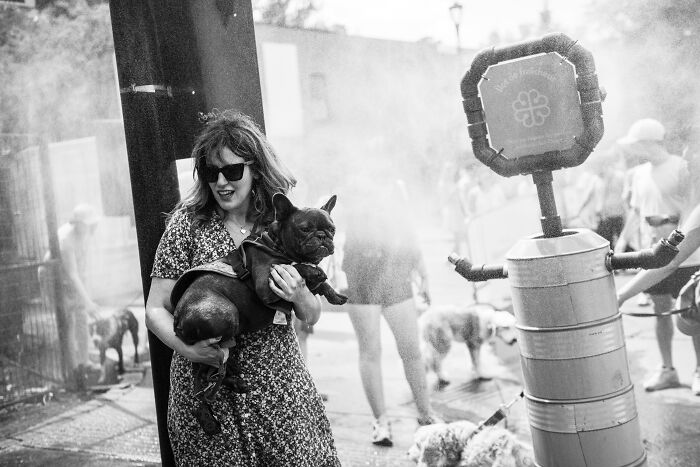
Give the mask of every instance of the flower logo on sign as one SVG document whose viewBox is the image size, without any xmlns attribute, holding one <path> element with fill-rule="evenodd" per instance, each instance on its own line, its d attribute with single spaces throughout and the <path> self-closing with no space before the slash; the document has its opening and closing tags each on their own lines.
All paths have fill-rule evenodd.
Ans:
<svg viewBox="0 0 700 467">
<path fill-rule="evenodd" d="M 551 112 L 549 105 L 549 99 L 538 91 L 534 89 L 530 89 L 532 90 L 519 92 L 517 98 L 512 104 L 515 119 L 527 127 L 539 126 L 543 125 L 545 121 Z"/>
</svg>

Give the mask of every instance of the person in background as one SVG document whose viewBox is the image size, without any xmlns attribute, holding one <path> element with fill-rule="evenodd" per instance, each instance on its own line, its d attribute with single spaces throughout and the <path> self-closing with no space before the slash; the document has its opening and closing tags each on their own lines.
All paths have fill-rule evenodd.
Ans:
<svg viewBox="0 0 700 467">
<path fill-rule="evenodd" d="M 655 119 L 641 119 L 632 124 L 626 136 L 617 142 L 638 155 L 643 163 L 634 172 L 630 187 L 631 195 L 630 203 L 632 210 L 629 216 L 636 216 L 639 221 L 640 228 L 641 248 L 647 248 L 659 240 L 667 237 L 678 225 L 690 194 L 690 181 L 687 161 L 680 157 L 669 153 L 664 146 L 665 127 Z M 680 382 L 672 361 L 672 348 L 673 324 L 671 317 L 662 315 L 671 309 L 674 299 L 692 274 L 689 268 L 676 268 L 663 280 L 643 290 L 651 297 L 654 313 L 661 315 L 656 318 L 656 335 L 662 363 L 661 369 L 643 384 L 647 392 L 680 386 Z"/>
<path fill-rule="evenodd" d="M 198 402 L 194 394 L 192 364 L 196 362 L 218 367 L 223 350 L 216 338 L 187 345 L 174 334 L 170 295 L 177 278 L 193 267 L 211 262 L 232 252 L 252 233 L 259 233 L 274 220 L 273 193 L 288 193 L 295 181 L 251 118 L 236 112 L 227 111 L 213 115 L 197 137 L 192 153 L 197 177 L 192 191 L 173 211 L 157 249 L 152 274 L 153 279 L 146 305 L 146 325 L 161 341 L 174 350 L 170 373 L 170 392 L 168 406 L 168 430 L 177 465 L 237 466 L 244 467 L 253 465 L 340 466 L 323 403 L 302 357 L 292 324 L 272 323 L 260 330 L 237 336 L 235 346 L 229 357 L 237 360 L 250 392 L 242 394 L 224 390 L 218 392 L 211 408 L 221 425 L 221 433 L 210 436 L 203 431 L 192 411 Z M 290 265 L 278 265 L 270 271 L 270 287 L 281 298 L 292 303 L 294 314 L 303 322 L 312 325 L 320 318 L 320 301 L 309 290 L 295 268 Z"/>
<path fill-rule="evenodd" d="M 477 166 L 475 176 L 476 183 L 468 190 L 466 198 L 466 215 L 468 223 L 474 217 L 484 213 L 490 212 L 504 205 L 506 201 L 506 196 L 501 186 L 502 180 L 486 166 Z"/>
<path fill-rule="evenodd" d="M 601 180 L 597 185 L 598 192 L 595 198 L 596 202 L 594 209 L 598 222 L 595 231 L 609 242 L 612 248 L 614 248 L 622 232 L 625 219 L 625 206 L 623 198 L 624 172 L 624 162 L 615 151 L 609 151 L 600 158 L 594 158 L 591 168 Z"/>
<path fill-rule="evenodd" d="M 87 285 L 87 268 L 91 252 L 91 240 L 99 221 L 99 217 L 94 207 L 85 203 L 80 203 L 74 207 L 69 221 L 59 227 L 57 233 L 60 255 L 60 281 L 62 304 L 66 333 L 65 350 L 66 368 L 69 374 L 68 389 L 75 390 L 84 390 L 86 381 L 90 372 L 99 372 L 99 365 L 92 363 L 89 358 L 90 339 L 89 324 L 97 318 L 99 307 L 91 298 Z M 48 253 L 46 259 L 51 259 Z"/>
<path fill-rule="evenodd" d="M 421 288 L 417 293 L 428 296 L 427 275 L 415 233 L 398 185 L 385 189 L 377 184 L 376 176 L 353 181 L 341 196 L 346 206 L 346 236 L 342 268 L 347 277 L 349 302 L 344 305 L 358 339 L 359 351 L 359 368 L 364 391 L 374 417 L 371 440 L 376 445 L 393 446 L 391 426 L 386 409 L 381 360 L 380 317 L 384 317 L 394 337 L 403 366 L 405 376 L 412 392 L 417 409 L 419 426 L 434 423 L 439 420 L 431 411 L 424 367 L 421 358 L 417 323 L 418 313 L 414 299 L 413 284 L 418 283 Z M 422 278 L 416 282 L 414 274 Z"/>
<path fill-rule="evenodd" d="M 696 181 L 691 188 L 689 213 L 684 216 L 685 220 L 680 229 L 685 234 L 685 238 L 679 245 L 679 253 L 669 264 L 661 268 L 642 271 L 621 287 L 618 292 L 618 301 L 620 305 L 636 294 L 665 280 L 674 274 L 681 277 L 677 282 L 681 282 L 683 277 L 688 277 L 700 268 L 700 186 L 697 182 L 700 178 L 700 127 L 691 136 L 688 144 L 684 152 L 684 158 L 688 163 L 689 172 L 691 179 Z M 694 394 L 700 396 L 700 335 L 694 335 L 692 338 L 696 360 L 696 367 L 691 385 L 691 389 Z M 665 363 L 673 368 L 672 359 Z M 679 294 L 675 291 L 674 296 Z"/>
</svg>

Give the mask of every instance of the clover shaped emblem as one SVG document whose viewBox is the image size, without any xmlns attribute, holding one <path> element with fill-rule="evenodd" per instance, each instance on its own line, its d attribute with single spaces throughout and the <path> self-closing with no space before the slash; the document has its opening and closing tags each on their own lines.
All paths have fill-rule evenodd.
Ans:
<svg viewBox="0 0 700 467">
<path fill-rule="evenodd" d="M 542 94 L 537 89 L 530 89 L 532 90 L 519 92 L 517 98 L 512 104 L 515 119 L 528 128 L 535 126 L 542 126 L 551 112 L 549 105 L 549 101 L 548 97 Z"/>
</svg>

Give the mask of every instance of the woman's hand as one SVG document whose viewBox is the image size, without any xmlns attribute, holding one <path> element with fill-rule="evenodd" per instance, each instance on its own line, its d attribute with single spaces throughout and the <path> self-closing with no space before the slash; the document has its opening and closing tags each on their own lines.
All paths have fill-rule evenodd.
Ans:
<svg viewBox="0 0 700 467">
<path fill-rule="evenodd" d="M 273 264 L 270 275 L 269 283 L 270 287 L 276 295 L 285 300 L 293 303 L 297 303 L 308 298 L 307 295 L 311 294 L 306 286 L 305 281 L 296 269 L 292 265 L 284 264 Z"/>
<path fill-rule="evenodd" d="M 307 324 L 313 325 L 317 322 L 320 316 L 320 310 L 321 306 L 318 298 L 310 292 L 299 272 L 292 265 L 284 264 L 274 264 L 270 274 L 269 285 L 273 292 L 281 298 L 292 303 L 296 316 L 301 320 Z"/>
<path fill-rule="evenodd" d="M 183 350 L 183 356 L 193 362 L 206 364 L 214 367 L 218 367 L 223 363 L 227 361 L 229 355 L 229 351 L 228 347 L 222 347 L 219 343 L 222 337 L 217 337 L 215 338 L 207 339 L 197 342 L 192 345 L 186 345 Z M 228 341 L 224 344 L 228 345 L 231 341 Z"/>
</svg>

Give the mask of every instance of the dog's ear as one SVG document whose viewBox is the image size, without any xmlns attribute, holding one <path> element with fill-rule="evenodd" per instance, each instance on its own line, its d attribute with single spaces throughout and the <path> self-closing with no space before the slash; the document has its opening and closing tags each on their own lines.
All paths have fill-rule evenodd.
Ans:
<svg viewBox="0 0 700 467">
<path fill-rule="evenodd" d="M 320 209 L 327 212 L 329 214 L 330 214 L 336 203 L 337 197 L 336 195 L 332 195 L 331 197 Z"/>
<path fill-rule="evenodd" d="M 275 211 L 275 221 L 281 221 L 286 219 L 297 209 L 288 198 L 282 192 L 274 194 L 272 200 Z"/>
</svg>

